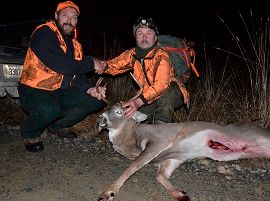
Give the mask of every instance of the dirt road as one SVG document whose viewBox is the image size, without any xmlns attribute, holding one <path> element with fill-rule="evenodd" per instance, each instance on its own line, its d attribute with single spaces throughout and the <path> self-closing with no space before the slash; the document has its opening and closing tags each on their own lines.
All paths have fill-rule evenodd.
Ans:
<svg viewBox="0 0 270 201">
<path fill-rule="evenodd" d="M 18 128 L 9 128 L 2 126 L 0 133 L 0 200 L 5 201 L 92 201 L 96 200 L 100 194 L 113 180 L 117 178 L 128 165 L 129 161 L 121 156 L 113 150 L 109 143 L 105 142 L 95 135 L 84 134 L 74 141 L 56 139 L 45 135 L 43 137 L 45 148 L 43 152 L 39 153 L 29 153 L 25 151 L 20 138 Z M 176 170 L 173 175 L 171 181 L 180 187 L 189 194 L 192 201 L 270 201 L 270 160 L 242 160 L 230 162 L 217 162 L 210 160 L 197 160 L 185 163 Z M 147 165 L 128 180 L 120 190 L 116 197 L 115 201 L 172 201 L 172 199 L 163 188 L 155 179 L 155 175 L 156 167 Z"/>
</svg>

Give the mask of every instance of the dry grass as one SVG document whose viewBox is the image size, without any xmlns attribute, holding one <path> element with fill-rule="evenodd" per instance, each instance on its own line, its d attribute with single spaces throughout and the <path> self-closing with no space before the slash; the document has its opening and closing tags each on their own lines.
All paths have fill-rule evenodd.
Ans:
<svg viewBox="0 0 270 201">
<path fill-rule="evenodd" d="M 248 40 L 241 42 L 240 37 L 235 35 L 225 23 L 240 51 L 240 55 L 225 50 L 221 48 L 216 48 L 226 52 L 223 66 L 213 66 L 210 61 L 215 61 L 214 56 L 208 55 L 206 49 L 204 53 L 205 61 L 205 72 L 200 80 L 192 80 L 189 86 L 191 94 L 191 109 L 188 115 L 181 112 L 176 113 L 178 121 L 193 120 L 203 120 L 215 122 L 219 124 L 238 123 L 243 123 L 252 122 L 265 127 L 270 127 L 270 120 L 269 116 L 270 110 L 270 98 L 269 94 L 270 84 L 269 76 L 270 52 L 270 36 L 269 17 L 265 20 L 261 19 L 256 28 L 252 19 L 251 28 L 251 32 L 241 14 L 239 14 L 245 30 L 245 34 L 247 34 Z M 235 62 L 235 57 L 243 62 Z M 253 17 L 251 12 L 251 17 Z"/>
</svg>

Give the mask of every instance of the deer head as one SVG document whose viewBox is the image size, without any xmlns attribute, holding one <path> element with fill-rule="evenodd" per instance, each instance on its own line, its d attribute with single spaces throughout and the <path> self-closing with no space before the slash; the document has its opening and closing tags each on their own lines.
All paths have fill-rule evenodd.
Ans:
<svg viewBox="0 0 270 201">
<path fill-rule="evenodd" d="M 99 125 L 99 130 L 100 132 L 103 128 L 107 128 L 109 131 L 110 129 L 114 130 L 123 126 L 120 125 L 125 124 L 125 122 L 129 120 L 124 114 L 124 109 L 121 105 L 120 103 L 116 104 L 117 105 L 112 106 L 102 114 L 99 117 L 97 121 Z M 142 113 L 138 111 L 136 111 L 136 112 L 132 117 L 132 118 L 134 121 L 139 122 L 143 121 L 147 119 L 147 115 Z M 132 97 L 127 101 L 131 101 L 134 100 L 140 96 L 143 90 L 143 88 L 131 72 L 130 74 L 131 76 L 134 80 L 139 86 L 140 88 L 138 92 Z M 103 78 L 99 78 L 99 79 L 96 84 L 97 90 L 98 92 L 98 88 L 103 80 Z M 108 101 L 107 100 L 103 100 L 106 101 L 108 104 Z"/>
<path fill-rule="evenodd" d="M 114 132 L 119 130 L 125 126 L 130 119 L 129 118 L 125 116 L 123 106 L 122 108 L 121 104 L 117 104 L 115 105 L 110 107 L 104 112 L 99 116 L 97 121 L 99 126 L 99 131 L 101 131 L 103 129 L 107 129 Z M 136 111 L 134 115 L 133 115 L 131 119 L 138 123 L 143 121 L 147 119 L 147 115 L 138 111 Z"/>
</svg>

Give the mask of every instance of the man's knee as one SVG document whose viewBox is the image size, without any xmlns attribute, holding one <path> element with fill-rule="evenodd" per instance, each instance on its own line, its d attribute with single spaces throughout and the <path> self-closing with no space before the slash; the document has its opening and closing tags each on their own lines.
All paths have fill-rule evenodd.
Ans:
<svg viewBox="0 0 270 201">
<path fill-rule="evenodd" d="M 156 121 L 160 121 L 166 123 L 171 123 L 173 122 L 173 118 L 174 110 L 172 107 L 168 106 L 161 108 L 160 109 L 157 113 L 156 116 Z"/>
<path fill-rule="evenodd" d="M 170 86 L 167 92 L 160 98 L 159 103 L 159 104 L 165 106 L 163 107 L 173 108 L 174 110 L 179 108 L 183 103 L 183 95 L 178 86 L 177 83 L 173 82 Z"/>
<path fill-rule="evenodd" d="M 95 98 L 92 98 L 91 96 L 91 98 L 87 103 L 86 105 L 81 105 L 80 109 L 81 108 L 84 111 L 88 113 L 94 113 L 100 110 L 104 107 L 104 102 Z"/>
</svg>

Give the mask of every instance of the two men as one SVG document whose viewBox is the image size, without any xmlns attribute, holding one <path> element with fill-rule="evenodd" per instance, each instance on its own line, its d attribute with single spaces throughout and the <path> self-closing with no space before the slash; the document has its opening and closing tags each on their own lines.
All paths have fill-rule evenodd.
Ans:
<svg viewBox="0 0 270 201">
<path fill-rule="evenodd" d="M 18 88 L 20 97 L 21 106 L 28 115 L 21 125 L 21 134 L 24 140 L 26 150 L 32 152 L 43 151 L 43 144 L 40 138 L 41 133 L 46 129 L 51 133 L 66 137 L 76 137 L 76 134 L 68 129 L 82 120 L 90 114 L 98 111 L 103 107 L 103 103 L 102 99 L 106 97 L 106 87 L 99 87 L 98 91 L 89 81 L 87 75 L 92 71 L 101 74 L 102 72 L 114 75 L 132 70 L 135 77 L 143 88 L 142 94 L 136 99 L 122 104 L 125 109 L 125 113 L 129 118 L 138 110 L 148 115 L 148 123 L 156 123 L 173 122 L 173 112 L 183 104 L 183 95 L 178 84 L 174 80 L 174 70 L 169 58 L 168 52 L 160 46 L 157 37 L 159 33 L 157 28 L 152 19 L 139 18 L 133 26 L 133 32 L 136 39 L 136 47 L 126 51 L 117 57 L 106 62 L 102 62 L 91 57 L 84 57 L 81 45 L 76 39 L 76 27 L 80 11 L 78 6 L 69 0 L 58 4 L 55 14 L 55 20 L 38 26 L 32 35 L 23 68 Z"/>
</svg>

